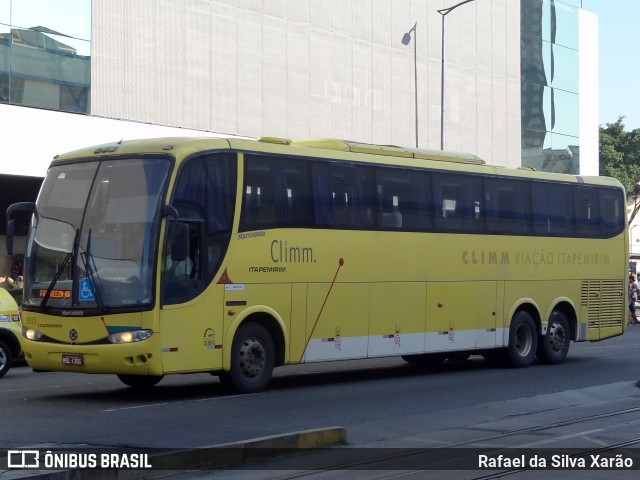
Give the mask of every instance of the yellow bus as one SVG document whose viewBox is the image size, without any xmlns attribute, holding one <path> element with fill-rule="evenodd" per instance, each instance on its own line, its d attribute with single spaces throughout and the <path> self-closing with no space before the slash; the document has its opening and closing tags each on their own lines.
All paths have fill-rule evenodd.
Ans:
<svg viewBox="0 0 640 480">
<path fill-rule="evenodd" d="M 237 391 L 252 392 L 264 389 L 277 365 L 401 355 L 408 362 L 426 363 L 476 355 L 522 368 L 537 360 L 549 365 L 564 361 L 571 341 L 595 341 L 622 334 L 626 328 L 628 248 L 623 186 L 612 178 L 564 175 L 490 166 L 473 155 L 365 144 L 331 139 L 296 141 L 271 137 L 252 140 L 217 138 L 165 138 L 110 143 L 57 156 L 50 165 L 36 203 L 13 204 L 7 211 L 7 248 L 13 250 L 13 213 L 24 211 L 33 213 L 27 241 L 23 311 L 23 346 L 27 362 L 36 370 L 114 374 L 131 387 L 152 387 L 166 374 L 209 372 Z"/>
</svg>

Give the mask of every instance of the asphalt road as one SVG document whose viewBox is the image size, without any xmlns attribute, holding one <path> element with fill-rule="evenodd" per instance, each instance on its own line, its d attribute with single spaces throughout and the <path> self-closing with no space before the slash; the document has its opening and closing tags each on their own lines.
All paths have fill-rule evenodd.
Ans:
<svg viewBox="0 0 640 480">
<path fill-rule="evenodd" d="M 126 387 L 114 376 L 105 376 L 56 373 L 33 373 L 27 367 L 15 368 L 0 380 L 0 398 L 2 425 L 0 432 L 0 449 L 30 446 L 63 445 L 181 448 L 205 446 L 294 431 L 337 425 L 352 427 L 414 415 L 430 414 L 502 400 L 516 399 L 619 382 L 635 381 L 640 378 L 640 326 L 632 326 L 624 336 L 597 343 L 572 344 L 567 360 L 563 364 L 554 366 L 533 365 L 527 369 L 490 368 L 480 356 L 461 363 L 445 364 L 438 368 L 424 368 L 408 365 L 399 358 L 338 362 L 279 368 L 268 389 L 261 393 L 249 395 L 230 395 L 222 389 L 216 377 L 202 374 L 166 377 L 156 388 L 141 394 Z"/>
</svg>

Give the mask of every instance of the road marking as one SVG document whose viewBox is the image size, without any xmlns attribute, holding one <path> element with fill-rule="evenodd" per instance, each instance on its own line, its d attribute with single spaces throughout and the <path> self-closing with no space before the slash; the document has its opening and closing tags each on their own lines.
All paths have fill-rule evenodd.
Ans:
<svg viewBox="0 0 640 480">
<path fill-rule="evenodd" d="M 215 400 L 220 400 L 245 397 L 257 395 L 261 395 L 263 393 L 255 393 L 253 394 L 243 394 L 227 396 L 216 397 L 212 397 L 201 399 L 181 401 L 171 402 L 156 403 L 152 404 L 131 406 L 130 407 L 114 408 L 103 410 L 103 412 L 112 412 L 129 410 L 170 405 L 186 404 L 187 403 L 201 402 Z"/>
</svg>

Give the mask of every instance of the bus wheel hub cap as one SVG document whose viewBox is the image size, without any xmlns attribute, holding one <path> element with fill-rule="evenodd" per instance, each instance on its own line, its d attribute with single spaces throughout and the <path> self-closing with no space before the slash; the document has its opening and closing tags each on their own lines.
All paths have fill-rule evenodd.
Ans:
<svg viewBox="0 0 640 480">
<path fill-rule="evenodd" d="M 241 371 L 248 377 L 255 377 L 261 373 L 265 364 L 265 353 L 261 344 L 256 339 L 247 339 L 243 344 L 239 351 Z"/>
</svg>

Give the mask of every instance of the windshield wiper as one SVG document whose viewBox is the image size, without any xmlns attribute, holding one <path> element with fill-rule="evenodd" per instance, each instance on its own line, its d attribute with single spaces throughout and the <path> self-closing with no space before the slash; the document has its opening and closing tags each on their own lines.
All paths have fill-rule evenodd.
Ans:
<svg viewBox="0 0 640 480">
<path fill-rule="evenodd" d="M 45 308 L 48 301 L 56 283 L 72 257 L 75 258 L 75 253 L 77 250 L 79 243 L 79 229 L 75 229 L 75 232 L 73 246 L 71 251 L 67 253 L 61 264 L 48 287 L 46 292 L 42 300 L 41 304 L 41 308 Z"/>
</svg>

